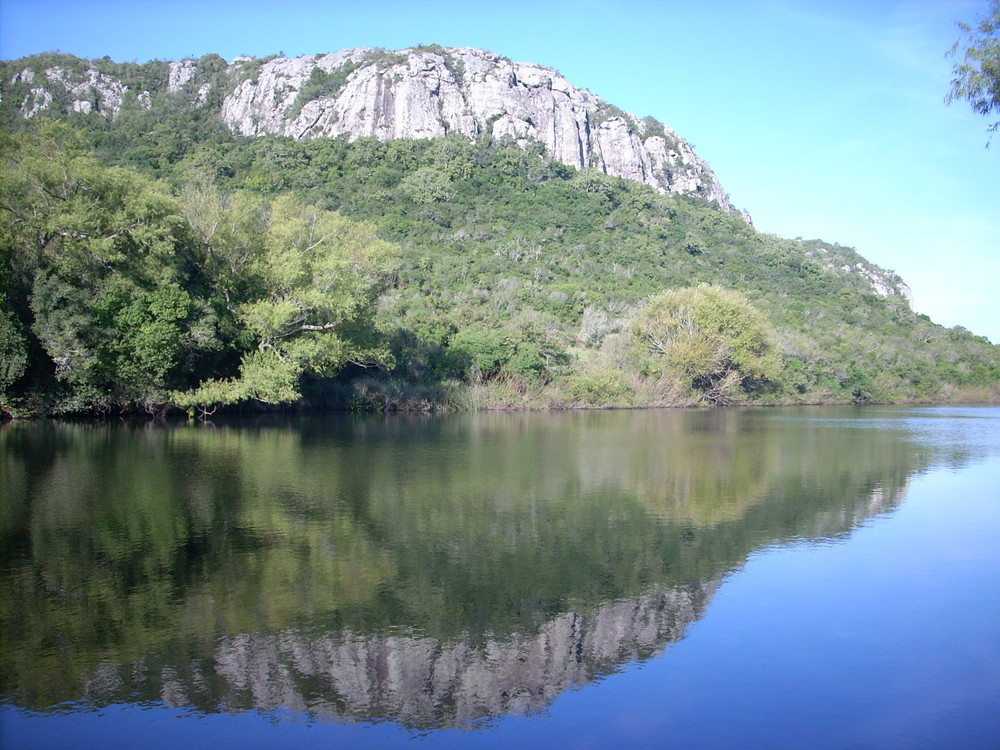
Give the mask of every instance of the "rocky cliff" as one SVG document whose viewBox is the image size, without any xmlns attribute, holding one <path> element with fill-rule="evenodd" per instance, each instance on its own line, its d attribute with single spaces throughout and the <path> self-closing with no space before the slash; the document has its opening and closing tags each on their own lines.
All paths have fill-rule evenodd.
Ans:
<svg viewBox="0 0 1000 750">
<path fill-rule="evenodd" d="M 216 56 L 140 66 L 142 74 L 107 60 L 84 61 L 64 55 L 40 56 L 5 64 L 2 96 L 23 118 L 54 112 L 102 113 L 115 117 L 123 106 L 155 107 L 158 93 L 182 96 L 191 107 L 221 102 L 220 115 L 234 133 L 248 136 L 283 135 L 298 139 L 324 137 L 431 138 L 457 133 L 469 138 L 508 139 L 524 147 L 543 146 L 547 154 L 574 168 L 592 167 L 611 175 L 650 184 L 663 192 L 702 197 L 730 213 L 735 210 L 713 171 L 675 131 L 651 118 L 640 119 L 571 84 L 557 70 L 530 63 L 517 63 L 490 52 L 469 48 L 443 48 L 435 45 L 392 52 L 365 48 L 293 58 L 238 58 L 227 64 Z"/>
</svg>

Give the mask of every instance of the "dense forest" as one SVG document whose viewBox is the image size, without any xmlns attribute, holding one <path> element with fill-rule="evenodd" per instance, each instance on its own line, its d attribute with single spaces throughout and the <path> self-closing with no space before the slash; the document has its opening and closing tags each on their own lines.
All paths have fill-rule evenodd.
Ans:
<svg viewBox="0 0 1000 750">
<path fill-rule="evenodd" d="M 218 102 L 199 107 L 145 82 L 155 101 L 126 100 L 115 117 L 56 106 L 25 120 L 11 109 L 13 72 L 27 63 L 3 63 L 0 150 L 0 413 L 9 416 L 189 411 L 330 408 L 373 410 L 971 401 L 1000 399 L 1000 348 L 960 327 L 944 328 L 911 310 L 905 297 L 873 289 L 870 265 L 852 249 L 817 240 L 792 240 L 759 233 L 742 219 L 697 198 L 661 194 L 649 186 L 563 165 L 538 148 L 458 136 L 421 140 L 247 138 L 232 135 L 218 116 Z M 163 79 L 150 64 L 125 66 L 136 81 Z"/>
</svg>

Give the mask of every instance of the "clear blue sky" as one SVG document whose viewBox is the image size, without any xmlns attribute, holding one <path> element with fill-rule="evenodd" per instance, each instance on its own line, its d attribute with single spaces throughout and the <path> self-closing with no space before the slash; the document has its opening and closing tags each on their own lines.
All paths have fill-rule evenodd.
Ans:
<svg viewBox="0 0 1000 750">
<path fill-rule="evenodd" d="M 125 61 L 180 58 L 214 52 L 229 60 L 237 55 L 310 54 L 362 46 L 396 49 L 423 43 L 486 48 L 520 61 L 536 62 L 559 69 L 570 81 L 639 116 L 651 115 L 676 129 L 716 171 L 735 204 L 750 211 L 759 230 L 787 237 L 819 238 L 853 247 L 878 265 L 897 271 L 914 290 L 914 307 L 945 326 L 961 325 L 1000 343 L 1000 137 L 987 149 L 986 121 L 960 102 L 944 106 L 953 61 L 944 54 L 958 36 L 957 20 L 970 21 L 987 10 L 988 0 L 511 0 L 353 0 L 240 0 L 0 0 L 0 58 L 11 59 L 48 50 Z"/>
</svg>

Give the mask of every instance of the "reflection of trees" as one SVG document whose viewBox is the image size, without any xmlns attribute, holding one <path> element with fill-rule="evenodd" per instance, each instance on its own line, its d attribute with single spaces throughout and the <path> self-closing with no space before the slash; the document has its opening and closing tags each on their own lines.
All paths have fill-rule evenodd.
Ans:
<svg viewBox="0 0 1000 750">
<path fill-rule="evenodd" d="M 372 595 L 382 578 L 392 578 L 393 560 L 356 528 L 349 515 L 324 510 L 324 477 L 297 470 L 295 433 L 179 430 L 119 430 L 88 426 L 57 425 L 38 428 L 14 426 L 4 431 L 5 483 L 4 554 L 11 558 L 11 573 L 3 579 L 4 682 L 16 676 L 23 692 L 37 686 L 44 695 L 73 696 L 83 675 L 102 657 L 135 659 L 185 633 L 208 654 L 214 636 L 248 630 L 285 627 Z M 42 674 L 56 684 L 37 685 Z"/>
<path fill-rule="evenodd" d="M 781 423 L 763 413 L 733 411 L 491 415 L 440 419 L 314 420 L 265 427 L 119 428 L 72 425 L 10 426 L 0 432 L 3 475 L 2 692 L 36 708 L 87 694 L 105 701 L 145 697 L 204 706 L 265 707 L 308 705 L 320 713 L 368 717 L 390 715 L 420 726 L 447 724 L 501 711 L 536 709 L 560 690 L 663 647 L 700 613 L 715 582 L 757 547 L 794 537 L 843 535 L 860 520 L 896 504 L 909 476 L 932 461 L 931 448 L 897 433 L 799 421 Z"/>
<path fill-rule="evenodd" d="M 623 439 L 612 420 L 602 429 L 590 429 L 580 447 L 579 463 L 589 485 L 605 485 L 626 474 L 629 489 L 644 507 L 661 519 L 704 529 L 747 518 L 764 500 L 769 507 L 783 500 L 793 501 L 799 514 L 807 503 L 811 510 L 845 501 L 852 504 L 878 486 L 892 494 L 912 472 L 923 466 L 929 458 L 928 451 L 914 453 L 914 446 L 905 440 L 887 440 L 880 430 L 838 429 L 789 421 L 778 428 L 765 412 L 712 410 L 683 413 L 683 418 L 672 412 L 643 412 L 629 423 L 629 439 Z M 815 529 L 800 529 L 795 533 L 822 535 L 829 532 L 821 523 Z M 767 533 L 777 533 L 780 527 L 772 527 Z"/>
</svg>

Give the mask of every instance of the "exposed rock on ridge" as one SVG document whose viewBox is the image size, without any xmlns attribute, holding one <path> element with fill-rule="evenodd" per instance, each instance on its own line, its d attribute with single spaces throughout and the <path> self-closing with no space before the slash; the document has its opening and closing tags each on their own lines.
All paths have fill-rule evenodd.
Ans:
<svg viewBox="0 0 1000 750">
<path fill-rule="evenodd" d="M 422 48 L 390 53 L 362 48 L 329 55 L 271 59 L 263 64 L 256 78 L 244 80 L 224 102 L 222 116 L 235 132 L 245 135 L 279 134 L 300 138 L 320 137 L 431 138 L 457 132 L 467 137 L 509 138 L 522 145 L 540 142 L 551 157 L 576 168 L 593 167 L 606 173 L 655 186 L 663 192 L 701 196 L 730 212 L 734 210 L 715 174 L 674 131 L 648 118 L 642 121 L 610 106 L 587 90 L 576 88 L 555 70 L 531 63 L 516 63 L 486 51 L 469 48 Z M 307 84 L 317 68 L 329 77 L 343 76 L 340 87 L 307 100 Z"/>
<path fill-rule="evenodd" d="M 570 84 L 558 71 L 531 63 L 519 63 L 480 49 L 428 46 L 394 52 L 365 48 L 302 57 L 237 58 L 228 63 L 215 55 L 170 62 L 152 62 L 137 67 L 52 53 L 0 64 L 0 107 L 6 116 L 31 118 L 40 115 L 116 116 L 129 107 L 186 106 L 212 108 L 234 133 L 246 136 L 279 135 L 300 139 L 329 137 L 432 138 L 453 133 L 472 138 L 508 139 L 526 148 L 543 147 L 549 155 L 574 168 L 592 167 L 611 175 L 650 184 L 665 193 L 698 196 L 750 222 L 749 214 L 735 210 L 711 168 L 673 130 L 649 117 L 639 119 Z M 874 266 L 852 250 L 810 240 L 806 254 L 831 274 L 845 278 L 865 291 L 912 305 L 911 291 L 897 274 Z"/>
<path fill-rule="evenodd" d="M 702 197 L 728 212 L 736 212 L 713 171 L 676 132 L 651 118 L 639 119 L 610 105 L 588 91 L 571 85 L 557 70 L 530 63 L 517 63 L 490 52 L 469 48 L 443 48 L 435 45 L 394 52 L 365 48 L 293 58 L 235 58 L 221 76 L 216 68 L 191 59 L 162 64 L 157 91 L 138 91 L 107 73 L 103 61 L 76 61 L 88 66 L 69 73 L 62 64 L 37 63 L 3 76 L 4 96 L 10 96 L 16 84 L 22 84 L 16 107 L 25 118 L 53 108 L 86 113 L 96 111 L 115 116 L 129 97 L 141 106 L 152 106 L 152 95 L 164 92 L 183 95 L 192 106 L 204 106 L 211 89 L 222 96 L 221 116 L 234 133 L 248 136 L 281 135 L 299 139 L 323 137 L 432 138 L 455 132 L 469 138 L 509 139 L 526 148 L 541 143 L 548 155 L 574 168 L 591 167 L 612 175 L 649 184 L 663 192 Z"/>
<path fill-rule="evenodd" d="M 806 250 L 806 255 L 819 263 L 828 272 L 850 279 L 860 287 L 878 296 L 887 298 L 896 297 L 905 303 L 907 307 L 912 306 L 913 299 L 911 289 L 895 272 L 881 268 L 869 262 L 852 249 L 817 241 L 810 241 Z"/>
</svg>

